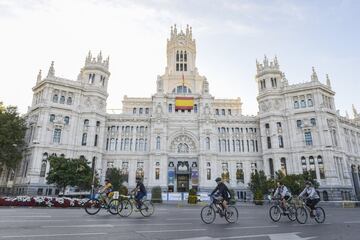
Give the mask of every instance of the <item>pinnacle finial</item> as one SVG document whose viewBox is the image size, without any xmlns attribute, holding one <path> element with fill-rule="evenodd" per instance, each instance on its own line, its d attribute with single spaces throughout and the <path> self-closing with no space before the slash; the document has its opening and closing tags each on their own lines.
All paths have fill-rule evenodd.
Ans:
<svg viewBox="0 0 360 240">
<path fill-rule="evenodd" d="M 314 81 L 318 81 L 318 78 L 314 67 L 312 67 L 312 71 L 311 80 Z"/>
<path fill-rule="evenodd" d="M 331 82 L 328 74 L 326 74 L 326 82 L 327 86 L 331 87 Z"/>
<path fill-rule="evenodd" d="M 346 109 L 345 114 L 346 118 L 349 119 L 350 118 L 347 110 Z"/>
<path fill-rule="evenodd" d="M 353 111 L 354 117 L 355 119 L 358 115 L 358 113 L 353 103 L 352 105 L 352 109 Z"/>
<path fill-rule="evenodd" d="M 37 82 L 40 82 L 42 78 L 41 69 L 40 69 L 38 74 L 37 77 Z"/>
<path fill-rule="evenodd" d="M 54 77 L 55 75 L 54 62 L 53 60 L 49 69 L 47 77 Z"/>
<path fill-rule="evenodd" d="M 100 63 L 101 63 L 103 58 L 102 57 L 102 52 L 100 51 L 97 57 L 97 62 Z"/>
<path fill-rule="evenodd" d="M 274 63 L 275 67 L 277 67 L 278 69 L 279 65 L 278 60 L 276 54 L 274 58 Z"/>
</svg>

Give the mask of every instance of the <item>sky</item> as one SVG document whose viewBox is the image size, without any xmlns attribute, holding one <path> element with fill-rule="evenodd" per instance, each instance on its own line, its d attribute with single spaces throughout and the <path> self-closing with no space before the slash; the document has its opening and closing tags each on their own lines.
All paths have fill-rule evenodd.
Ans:
<svg viewBox="0 0 360 240">
<path fill-rule="evenodd" d="M 325 83 L 325 74 L 328 73 L 332 83 L 332 88 L 336 92 L 335 103 L 343 116 L 347 110 L 352 117 L 352 103 L 360 111 L 360 82 L 357 78 L 360 59 L 360 1 L 340 0 L 256 1 L 226 0 L 219 1 L 213 0 L 89 0 L 0 0 L 0 101 L 7 105 L 16 105 L 21 113 L 25 113 L 32 100 L 32 92 L 39 69 L 46 77 L 51 61 L 55 61 L 55 75 L 61 77 L 75 80 L 90 49 L 95 56 L 101 50 L 104 57 L 110 56 L 110 71 L 108 109 L 121 109 L 123 96 L 134 97 L 149 97 L 156 92 L 156 77 L 164 73 L 166 62 L 166 41 L 170 33 L 170 26 L 174 24 L 184 29 L 188 23 L 193 29 L 193 36 L 196 40 L 197 48 L 197 65 L 200 74 L 206 76 L 209 83 L 210 93 L 217 98 L 242 98 L 244 115 L 256 115 L 258 111 L 255 61 L 262 61 L 266 54 L 271 60 L 276 54 L 281 68 L 290 84 L 310 81 L 311 69 L 314 65 L 320 81 Z"/>
</svg>

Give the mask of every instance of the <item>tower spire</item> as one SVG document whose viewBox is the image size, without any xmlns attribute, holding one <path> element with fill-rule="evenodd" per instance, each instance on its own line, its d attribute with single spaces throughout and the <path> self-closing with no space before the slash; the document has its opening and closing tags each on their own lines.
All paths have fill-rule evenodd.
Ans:
<svg viewBox="0 0 360 240">
<path fill-rule="evenodd" d="M 55 75 L 54 62 L 53 60 L 49 69 L 47 77 L 54 77 Z"/>
<path fill-rule="evenodd" d="M 37 76 L 37 82 L 40 82 L 42 79 L 42 73 L 41 75 L 42 72 L 40 68 L 38 75 Z"/>
<path fill-rule="evenodd" d="M 328 74 L 326 74 L 326 85 L 331 88 L 331 84 L 330 79 Z"/>
<path fill-rule="evenodd" d="M 354 105 L 355 104 L 352 104 L 352 108 L 354 117 L 355 119 L 358 115 L 358 113 Z"/>
</svg>

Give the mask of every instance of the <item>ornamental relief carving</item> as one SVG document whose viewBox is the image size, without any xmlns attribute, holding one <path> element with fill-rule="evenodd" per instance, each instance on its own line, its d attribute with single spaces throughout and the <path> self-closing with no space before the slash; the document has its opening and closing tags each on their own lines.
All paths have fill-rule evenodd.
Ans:
<svg viewBox="0 0 360 240">
<path fill-rule="evenodd" d="M 171 152 L 180 153 L 191 153 L 195 152 L 196 148 L 196 145 L 194 141 L 189 137 L 185 135 L 180 135 L 173 139 L 173 140 L 170 145 L 170 148 Z"/>
</svg>

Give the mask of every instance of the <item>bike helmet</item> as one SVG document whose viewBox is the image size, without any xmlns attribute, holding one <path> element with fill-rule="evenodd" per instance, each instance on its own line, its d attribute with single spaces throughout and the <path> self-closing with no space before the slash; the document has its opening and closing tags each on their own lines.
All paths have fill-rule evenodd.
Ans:
<svg viewBox="0 0 360 240">
<path fill-rule="evenodd" d="M 220 182 L 222 179 L 219 177 L 218 176 L 215 180 L 215 182 Z"/>
<path fill-rule="evenodd" d="M 111 181 L 107 178 L 106 177 L 105 182 L 109 182 Z"/>
<path fill-rule="evenodd" d="M 305 184 L 306 185 L 312 186 L 312 182 L 310 181 L 306 181 Z"/>
</svg>

